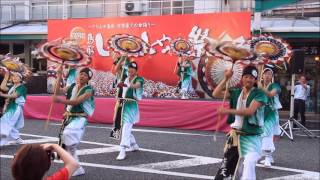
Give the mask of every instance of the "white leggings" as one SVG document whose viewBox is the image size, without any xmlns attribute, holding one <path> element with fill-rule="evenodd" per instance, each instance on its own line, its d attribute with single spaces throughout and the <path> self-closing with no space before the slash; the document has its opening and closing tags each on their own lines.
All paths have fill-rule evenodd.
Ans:
<svg viewBox="0 0 320 180">
<path fill-rule="evenodd" d="M 239 172 L 241 173 L 237 175 L 240 176 L 241 176 L 241 180 L 256 180 L 256 171 L 255 173 L 256 164 L 260 156 L 258 153 L 254 152 L 246 154 L 243 158 L 240 158 L 238 173 Z"/>
<path fill-rule="evenodd" d="M 132 133 L 132 129 L 133 125 L 132 123 L 127 123 L 127 122 L 122 125 L 121 139 L 120 146 L 126 148 L 128 148 L 136 144 L 136 142 L 135 138 Z"/>
</svg>

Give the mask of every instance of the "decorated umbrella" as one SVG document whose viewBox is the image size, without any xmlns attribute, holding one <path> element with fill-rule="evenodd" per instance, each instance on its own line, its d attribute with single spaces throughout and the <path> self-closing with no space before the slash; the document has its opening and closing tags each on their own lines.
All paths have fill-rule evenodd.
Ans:
<svg viewBox="0 0 320 180">
<path fill-rule="evenodd" d="M 178 60 L 174 69 L 174 72 L 176 72 L 179 67 L 179 63 L 180 64 L 189 58 L 188 60 L 193 59 L 194 59 L 195 53 L 193 44 L 191 42 L 180 37 L 175 39 L 170 42 L 170 49 L 172 53 L 178 56 L 179 56 Z M 180 73 L 180 80 L 184 78 L 184 73 Z"/>
<path fill-rule="evenodd" d="M 216 51 L 214 52 L 214 56 L 220 57 L 224 60 L 230 61 L 234 63 L 237 61 L 253 60 L 257 57 L 256 56 L 250 49 L 247 45 L 247 44 L 240 43 L 242 44 L 236 44 L 232 42 L 228 41 L 227 42 L 223 42 L 219 45 L 216 47 Z"/>
<path fill-rule="evenodd" d="M 221 81 L 224 77 L 224 74 L 225 70 L 231 69 L 232 65 L 232 61 L 225 61 L 218 57 L 213 56 L 209 57 L 205 56 L 202 56 L 199 63 L 198 68 L 198 76 L 199 82 L 203 90 L 210 96 L 211 96 L 213 90 Z M 233 75 L 230 80 L 230 84 L 229 87 L 236 87 L 240 86 L 240 84 L 242 73 L 244 66 L 243 64 L 236 62 L 233 67 Z"/>
<path fill-rule="evenodd" d="M 258 63 L 263 64 L 273 64 L 277 65 L 282 64 L 290 59 L 292 55 L 291 47 L 285 42 L 281 39 L 280 38 L 276 38 L 270 35 L 259 35 L 261 36 L 253 37 L 250 42 L 250 46 L 251 50 L 255 52 L 255 53 L 262 58 L 258 58 L 258 59 L 262 59 L 262 62 L 261 61 L 256 63 L 257 64 Z"/>
<path fill-rule="evenodd" d="M 251 50 L 255 52 L 256 55 L 257 53 L 258 58 L 256 58 L 256 61 L 250 62 L 246 62 L 247 64 L 251 63 L 259 66 L 260 75 L 259 78 L 260 80 L 262 73 L 263 65 L 270 64 L 272 64 L 279 67 L 278 65 L 283 64 L 288 61 L 289 61 L 292 55 L 291 47 L 285 42 L 281 39 L 280 38 L 276 38 L 270 35 L 261 35 L 259 36 L 253 37 L 250 42 L 250 46 Z"/>
<path fill-rule="evenodd" d="M 91 62 L 91 57 L 87 55 L 80 45 L 75 40 L 63 38 L 60 38 L 53 41 L 48 42 L 42 45 L 41 45 L 39 53 L 48 60 L 56 63 L 61 64 L 60 67 L 63 67 L 63 65 L 67 65 L 73 67 L 88 66 Z M 51 114 L 53 107 L 53 103 L 51 103 L 45 127 L 47 130 Z M 59 81 L 58 83 L 57 81 L 55 86 L 58 86 Z M 54 95 L 55 96 L 56 94 L 56 90 L 55 88 Z"/>
<path fill-rule="evenodd" d="M 172 40 L 170 44 L 170 48 L 173 53 L 179 56 L 184 56 L 189 57 L 193 55 L 194 53 L 194 49 L 193 44 L 189 41 L 182 38 L 179 38 Z"/>
<path fill-rule="evenodd" d="M 221 106 L 222 107 L 224 106 L 226 98 L 227 92 L 231 83 L 234 85 L 236 81 L 235 79 L 241 79 L 241 74 L 239 77 L 240 72 L 239 68 L 243 67 L 241 66 L 237 66 L 239 65 L 241 61 L 251 61 L 255 59 L 256 59 L 256 55 L 251 51 L 248 45 L 244 42 L 240 43 L 236 43 L 231 41 L 225 41 L 220 44 L 216 47 L 214 51 L 210 51 L 215 57 L 219 58 L 221 62 L 218 63 L 214 66 L 220 68 L 225 67 L 227 66 L 226 62 L 222 62 L 225 61 L 231 63 L 231 67 L 232 71 L 236 72 L 236 76 L 233 76 L 233 79 L 229 79 L 226 84 L 226 88 Z M 224 69 L 223 71 L 217 70 L 214 69 L 212 72 L 216 74 L 221 73 L 223 73 L 219 76 L 217 76 L 216 80 L 219 84 L 222 79 L 223 79 L 224 73 Z M 217 124 L 216 131 L 217 132 L 219 128 L 221 119 L 221 116 L 219 116 L 219 119 Z M 214 139 L 216 142 L 216 134 L 215 132 Z M 235 71 L 234 67 L 237 67 L 237 70 Z"/>
<path fill-rule="evenodd" d="M 0 68 L 4 70 L 6 70 L 10 72 L 20 73 L 23 77 L 24 79 L 29 78 L 32 74 L 31 68 L 27 65 L 21 62 L 18 57 L 13 57 L 12 55 L 8 54 L 4 56 L 0 62 Z"/>
<path fill-rule="evenodd" d="M 121 54 L 126 54 L 130 57 L 131 56 L 136 57 L 143 56 L 147 54 L 150 48 L 149 44 L 148 44 L 140 38 L 132 35 L 126 34 L 114 34 L 108 41 L 108 42 L 110 49 Z"/>
<path fill-rule="evenodd" d="M 60 64 L 68 65 L 73 67 L 80 66 L 86 66 L 90 64 L 91 63 L 91 59 L 79 45 L 74 41 L 70 39 L 64 39 L 60 38 L 53 41 L 48 42 L 44 44 L 40 47 L 40 52 L 39 52 L 43 57 L 47 58 L 47 60 Z"/>
</svg>

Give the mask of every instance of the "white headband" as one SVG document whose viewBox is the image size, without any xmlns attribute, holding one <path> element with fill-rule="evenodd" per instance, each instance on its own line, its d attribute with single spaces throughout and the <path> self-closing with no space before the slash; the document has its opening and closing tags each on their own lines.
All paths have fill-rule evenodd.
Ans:
<svg viewBox="0 0 320 180">
<path fill-rule="evenodd" d="M 265 68 L 262 73 L 263 75 L 267 70 L 268 72 L 268 70 L 272 72 L 272 76 L 274 74 L 273 70 L 270 68 Z"/>
</svg>

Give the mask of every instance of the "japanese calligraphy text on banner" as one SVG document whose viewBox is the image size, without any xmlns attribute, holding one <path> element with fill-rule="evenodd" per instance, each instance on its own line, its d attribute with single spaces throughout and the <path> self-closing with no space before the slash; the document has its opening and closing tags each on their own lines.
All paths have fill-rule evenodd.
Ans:
<svg viewBox="0 0 320 180">
<path fill-rule="evenodd" d="M 194 46 L 195 54 L 195 58 L 192 62 L 193 70 L 193 87 L 200 97 L 204 97 L 205 91 L 198 81 L 199 72 L 198 67 L 206 41 L 212 41 L 230 40 L 240 38 L 250 38 L 250 24 L 251 16 L 249 12 L 241 12 L 237 13 L 219 13 L 201 14 L 179 15 L 151 16 L 118 17 L 110 18 L 87 18 L 83 19 L 51 20 L 48 21 L 48 41 L 63 37 L 68 37 L 80 39 L 85 46 L 87 53 L 92 56 L 92 61 L 91 66 L 100 77 L 96 77 L 94 84 L 98 89 L 98 95 L 112 95 L 112 78 L 115 76 L 110 72 L 113 61 L 108 43 L 109 38 L 116 34 L 127 34 L 139 37 L 148 43 L 150 46 L 149 52 L 143 57 L 131 57 L 139 64 L 139 75 L 143 76 L 146 80 L 147 86 L 149 82 L 150 87 L 146 89 L 145 96 L 158 97 L 162 93 L 166 93 L 171 92 L 170 87 L 174 87 L 178 81 L 178 77 L 174 72 L 178 57 L 170 51 L 170 42 L 175 39 L 182 38 L 190 41 Z M 162 86 L 160 88 L 159 82 Z"/>
</svg>

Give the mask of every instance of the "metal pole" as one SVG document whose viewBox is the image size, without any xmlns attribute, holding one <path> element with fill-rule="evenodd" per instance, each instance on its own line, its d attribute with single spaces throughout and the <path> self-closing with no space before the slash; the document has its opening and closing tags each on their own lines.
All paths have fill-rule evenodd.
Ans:
<svg viewBox="0 0 320 180">
<path fill-rule="evenodd" d="M 295 78 L 295 74 L 292 74 L 291 81 L 291 90 L 290 105 L 290 118 L 294 116 L 294 88 Z"/>
</svg>

